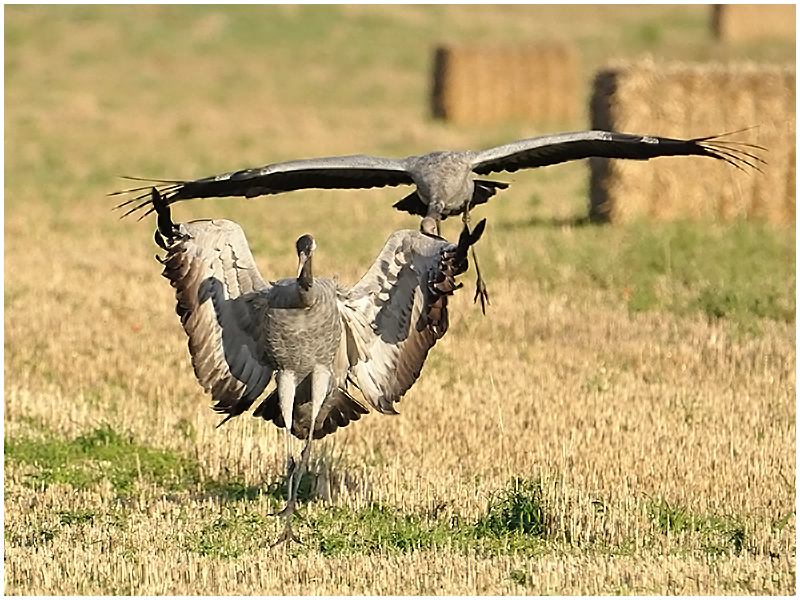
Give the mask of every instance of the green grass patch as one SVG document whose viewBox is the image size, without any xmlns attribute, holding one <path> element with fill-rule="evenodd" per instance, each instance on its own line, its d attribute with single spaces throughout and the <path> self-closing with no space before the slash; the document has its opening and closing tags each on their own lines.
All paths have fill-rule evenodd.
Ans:
<svg viewBox="0 0 800 600">
<path fill-rule="evenodd" d="M 204 526 L 195 534 L 188 536 L 186 544 L 186 549 L 204 556 L 229 559 L 235 559 L 248 552 L 271 542 L 265 538 L 263 531 L 266 527 L 265 518 L 258 514 L 247 514 L 237 515 L 226 509 L 223 514 Z"/>
<path fill-rule="evenodd" d="M 507 490 L 502 491 L 489 503 L 485 515 L 472 522 L 455 515 L 406 513 L 395 507 L 377 502 L 355 511 L 348 508 L 328 506 L 317 507 L 306 516 L 302 510 L 295 514 L 295 519 L 305 523 L 298 531 L 304 544 L 286 547 L 296 556 L 315 550 L 326 556 L 340 556 L 381 553 L 405 553 L 418 550 L 477 551 L 492 555 L 505 554 L 538 555 L 545 552 L 545 513 L 542 505 L 541 482 L 514 480 Z M 253 513 L 241 512 L 232 507 L 223 509 L 223 514 L 206 524 L 196 533 L 187 538 L 186 549 L 204 556 L 233 559 L 275 541 L 264 537 L 268 517 Z"/>
<path fill-rule="evenodd" d="M 28 419 L 29 434 L 8 438 L 4 442 L 5 466 L 24 465 L 22 478 L 24 484 L 35 488 L 56 484 L 67 484 L 79 489 L 92 489 L 107 479 L 117 495 L 126 496 L 138 490 L 141 485 L 154 485 L 168 492 L 190 491 L 218 497 L 225 503 L 254 501 L 263 496 L 276 506 L 285 500 L 287 477 L 283 476 L 273 481 L 258 485 L 247 485 L 240 476 L 216 479 L 202 477 L 196 460 L 177 451 L 153 448 L 139 442 L 129 433 L 119 433 L 108 424 L 104 424 L 71 440 L 61 438 L 33 419 Z M 303 476 L 298 491 L 298 500 L 302 504 L 313 498 L 317 475 L 307 471 Z M 62 522 L 66 524 L 81 522 L 82 517 L 71 513 L 62 515 Z M 193 431 L 187 430 L 187 437 L 192 438 Z"/>
<path fill-rule="evenodd" d="M 45 486 L 56 483 L 67 484 L 79 489 L 91 489 L 107 478 L 118 495 L 130 494 L 135 490 L 138 480 L 142 483 L 157 483 L 168 490 L 178 490 L 199 482 L 199 470 L 195 460 L 189 459 L 174 451 L 150 448 L 134 440 L 132 435 L 119 433 L 106 424 L 70 440 L 62 439 L 46 431 L 42 438 L 11 438 L 4 441 L 5 464 L 14 463 L 23 463 L 35 468 L 26 474 L 27 483 L 33 487 Z"/>
<path fill-rule="evenodd" d="M 694 514 L 686 507 L 675 504 L 670 505 L 664 498 L 650 501 L 647 509 L 650 517 L 660 530 L 665 534 L 697 533 L 702 538 L 701 546 L 708 555 L 715 556 L 730 554 L 741 555 L 749 540 L 748 532 L 743 519 L 733 516 L 721 516 L 710 514 Z"/>
<path fill-rule="evenodd" d="M 407 514 L 396 508 L 375 502 L 357 511 L 334 507 L 307 518 L 318 550 L 325 556 L 438 549 L 459 551 L 474 550 L 494 555 L 505 554 L 539 555 L 545 551 L 547 517 L 542 496 L 542 481 L 514 479 L 506 490 L 502 490 L 489 503 L 486 513 L 475 521 L 469 521 L 455 514 L 451 515 Z"/>
<path fill-rule="evenodd" d="M 301 508 L 294 516 L 296 530 L 304 544 L 287 546 L 291 554 L 300 555 L 315 550 L 326 556 L 341 556 L 380 553 L 404 553 L 419 550 L 477 551 L 492 555 L 505 554 L 538 555 L 545 552 L 545 512 L 543 507 L 541 482 L 515 479 L 506 490 L 500 491 L 487 507 L 486 513 L 474 522 L 455 515 L 407 513 L 395 507 L 376 502 L 358 510 L 332 506 L 317 506 L 307 512 Z M 187 537 L 185 549 L 203 556 L 233 559 L 275 542 L 263 534 L 275 518 L 247 512 L 247 506 L 253 499 L 245 489 L 241 498 L 228 497 L 232 505 L 223 509 L 222 514 L 202 526 L 199 531 Z M 274 483 L 264 494 L 282 486 Z M 211 484 L 208 489 L 217 489 L 218 484 Z M 282 501 L 283 495 L 275 495 Z"/>
<path fill-rule="evenodd" d="M 681 315 L 700 312 L 713 319 L 724 318 L 746 327 L 762 319 L 794 323 L 796 312 L 796 242 L 794 229 L 770 227 L 764 224 L 742 222 L 727 226 L 696 222 L 654 223 L 639 222 L 617 227 L 591 225 L 572 228 L 566 232 L 544 227 L 536 234 L 542 236 L 547 249 L 545 255 L 524 256 L 523 276 L 537 278 L 550 290 L 592 286 L 613 292 L 633 311 L 663 310 Z M 530 264 L 530 274 L 524 267 Z"/>
<path fill-rule="evenodd" d="M 544 482 L 540 479 L 529 480 L 518 478 L 514 478 L 506 490 L 502 490 L 490 503 L 486 515 L 475 524 L 478 531 L 482 536 L 491 536 L 500 537 L 512 534 L 522 534 L 532 536 L 545 537 L 548 516 L 545 510 L 543 492 Z"/>
<path fill-rule="evenodd" d="M 61 524 L 66 525 L 78 525 L 91 524 L 94 520 L 96 516 L 96 511 L 89 509 L 77 509 L 75 510 L 64 510 L 58 511 Z"/>
</svg>

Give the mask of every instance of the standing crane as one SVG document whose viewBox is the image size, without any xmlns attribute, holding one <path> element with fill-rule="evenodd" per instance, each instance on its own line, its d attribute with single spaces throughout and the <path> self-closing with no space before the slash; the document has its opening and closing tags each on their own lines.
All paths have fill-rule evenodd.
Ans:
<svg viewBox="0 0 800 600">
<path fill-rule="evenodd" d="M 342 287 L 336 279 L 313 277 L 312 258 L 317 242 L 308 234 L 297 239 L 298 264 L 298 276 L 267 283 L 258 270 L 241 226 L 227 220 L 195 221 L 177 225 L 172 223 L 169 207 L 156 189 L 152 189 L 152 203 L 159 219 L 155 240 L 166 252 L 163 274 L 175 289 L 178 315 L 185 330 L 196 377 L 206 392 L 211 394 L 215 410 L 228 415 L 222 423 L 245 412 L 263 395 L 274 374 L 276 386 L 252 413 L 286 430 L 287 504 L 279 514 L 287 519 L 278 543 L 296 539 L 291 527 L 301 477 L 307 467 L 312 439 L 322 438 L 369 412 L 367 406 L 351 394 L 352 385 L 378 413 L 396 414 L 394 406 L 419 376 L 429 350 L 448 329 L 447 299 L 459 286 L 454 279 L 468 268 L 467 251 L 481 236 L 485 222 L 481 221 L 472 232 L 465 228 L 457 245 L 418 231 L 403 230 L 393 233 L 367 273 L 351 288 Z M 297 469 L 292 455 L 290 434 L 305 441 Z"/>
</svg>

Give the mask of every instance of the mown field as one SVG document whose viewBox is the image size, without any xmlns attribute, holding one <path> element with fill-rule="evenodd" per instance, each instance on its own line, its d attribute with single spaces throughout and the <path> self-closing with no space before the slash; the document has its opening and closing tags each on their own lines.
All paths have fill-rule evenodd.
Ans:
<svg viewBox="0 0 800 600">
<path fill-rule="evenodd" d="M 485 317 L 472 302 L 473 272 L 451 302 L 451 325 L 393 418 L 373 413 L 315 446 L 296 527 L 305 544 L 270 548 L 282 525 L 270 514 L 282 506 L 283 432 L 245 415 L 222 427 L 194 378 L 170 287 L 160 274 L 151 218 L 121 220 L 108 193 L 128 186 L 120 175 L 189 179 L 294 158 L 361 153 L 399 157 L 442 149 L 482 148 L 537 134 L 586 128 L 586 115 L 574 123 L 455 126 L 429 118 L 430 67 L 434 45 L 443 41 L 517 41 L 573 39 L 579 48 L 585 99 L 592 72 L 610 59 L 648 54 L 655 59 L 794 62 L 794 43 L 716 44 L 709 33 L 707 6 L 392 6 L 183 7 L 7 6 L 5 15 L 4 584 L 5 594 L 796 594 L 796 229 L 752 223 L 636 223 L 611 227 L 586 225 L 588 168 L 580 162 L 496 178 L 512 185 L 474 214 L 489 221 L 478 248 L 492 300 Z M 315 270 L 354 283 L 392 232 L 419 222 L 390 208 L 407 190 L 359 192 L 310 191 L 253 200 L 203 200 L 174 206 L 174 219 L 225 217 L 242 223 L 266 279 L 290 275 L 295 268 L 294 239 L 309 231 L 318 239 Z M 455 239 L 459 223 L 447 221 L 444 234 Z"/>
</svg>

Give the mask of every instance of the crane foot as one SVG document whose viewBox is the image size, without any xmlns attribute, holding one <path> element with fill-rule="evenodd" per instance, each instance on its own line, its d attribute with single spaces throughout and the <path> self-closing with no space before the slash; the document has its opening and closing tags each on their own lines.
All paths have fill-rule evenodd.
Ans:
<svg viewBox="0 0 800 600">
<path fill-rule="evenodd" d="M 269 548 L 273 548 L 284 543 L 289 543 L 293 542 L 298 544 L 303 545 L 301 541 L 294 533 L 289 523 L 287 522 L 286 526 L 281 534 L 275 542 Z"/>
<path fill-rule="evenodd" d="M 475 292 L 474 302 L 477 302 L 480 297 L 481 307 L 484 316 L 486 313 L 485 309 L 487 304 L 490 304 L 488 290 L 483 279 L 479 276 L 476 281 L 476 294 Z"/>
</svg>

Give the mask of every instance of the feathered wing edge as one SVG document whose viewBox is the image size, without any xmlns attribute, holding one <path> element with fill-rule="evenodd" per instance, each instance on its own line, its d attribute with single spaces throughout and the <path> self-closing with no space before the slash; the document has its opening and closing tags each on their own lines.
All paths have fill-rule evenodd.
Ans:
<svg viewBox="0 0 800 600">
<path fill-rule="evenodd" d="M 172 223 L 167 206 L 157 192 L 152 196 L 159 218 L 155 241 L 168 252 L 162 261 L 164 274 L 176 291 L 176 311 L 189 338 L 188 345 L 195 374 L 200 384 L 216 403 L 212 408 L 227 415 L 220 425 L 248 410 L 264 392 L 271 379 L 272 369 L 263 361 L 259 350 L 263 311 L 266 307 L 266 295 L 269 289 L 258 270 L 241 226 L 226 220 L 199 221 L 178 225 Z M 368 413 L 368 409 L 346 392 L 347 352 L 343 342 L 335 369 L 338 378 L 316 421 L 314 438 L 321 438 Z M 291 433 L 301 439 L 307 438 L 310 421 L 310 376 L 298 384 L 296 412 Z M 277 391 L 273 390 L 257 407 L 252 415 L 273 421 L 277 427 L 285 427 L 279 408 Z"/>
<path fill-rule="evenodd" d="M 346 391 L 347 381 L 355 384 L 370 404 L 382 413 L 395 413 L 394 405 L 417 379 L 429 350 L 448 328 L 447 299 L 459 286 L 454 278 L 467 269 L 467 248 L 478 240 L 483 230 L 483 220 L 471 234 L 466 228 L 457 245 L 410 230 L 394 233 L 366 275 L 350 290 L 341 292 L 339 302 L 344 330 L 336 367 L 337 384 L 318 419 L 313 438 L 320 438 L 368 413 L 368 409 Z M 235 223 L 223 220 L 199 221 L 178 225 L 171 224 L 167 207 L 155 192 L 153 205 L 160 211 L 156 241 L 167 250 L 163 274 L 176 290 L 176 311 L 189 338 L 189 349 L 197 380 L 216 403 L 212 408 L 228 415 L 223 422 L 248 410 L 263 393 L 271 379 L 272 369 L 259 358 L 259 329 L 269 287 L 257 270 L 242 229 Z M 278 407 L 277 393 L 273 390 L 253 413 L 280 426 L 284 426 Z M 308 431 L 303 419 L 296 417 L 291 434 L 304 439 Z M 310 395 L 310 381 L 303 380 L 296 389 L 302 412 L 302 397 Z"/>
<path fill-rule="evenodd" d="M 232 417 L 245 412 L 264 391 L 272 376 L 272 369 L 262 361 L 258 352 L 260 313 L 265 307 L 264 293 L 269 289 L 255 266 L 243 232 L 239 226 L 229 221 L 213 220 L 180 224 L 167 236 L 163 275 L 175 289 L 176 309 L 188 338 L 188 345 L 195 374 L 200 384 L 216 403 L 213 408 Z"/>
<path fill-rule="evenodd" d="M 133 177 L 124 177 L 131 180 L 148 182 L 148 184 L 111 193 L 111 196 L 134 194 L 115 208 L 126 210 L 123 217 L 142 210 L 141 218 L 157 210 L 151 192 L 154 183 L 166 204 L 188 199 L 216 197 L 251 197 L 276 194 L 303 189 L 361 189 L 414 184 L 413 177 L 406 171 L 403 160 L 362 155 L 294 160 L 251 169 L 245 169 L 192 181 L 172 180 L 155 180 Z"/>
<path fill-rule="evenodd" d="M 760 171 L 758 165 L 765 162 L 755 153 L 766 149 L 754 144 L 723 139 L 737 132 L 684 140 L 661 137 L 594 130 L 550 135 L 516 141 L 475 153 L 473 168 L 474 172 L 481 175 L 505 171 L 513 172 L 521 169 L 542 167 L 592 157 L 644 160 L 662 156 L 706 156 L 721 160 L 743 170 L 750 168 Z"/>
<path fill-rule="evenodd" d="M 367 401 L 379 412 L 391 414 L 396 412 L 394 405 L 418 378 L 429 350 L 447 330 L 449 323 L 447 308 L 448 297 L 460 286 L 454 278 L 467 269 L 467 249 L 481 236 L 484 224 L 483 220 L 471 235 L 466 229 L 457 245 L 411 230 L 398 231 L 392 234 L 373 265 L 353 288 L 341 296 L 340 305 L 350 366 L 350 378 Z"/>
</svg>

